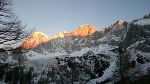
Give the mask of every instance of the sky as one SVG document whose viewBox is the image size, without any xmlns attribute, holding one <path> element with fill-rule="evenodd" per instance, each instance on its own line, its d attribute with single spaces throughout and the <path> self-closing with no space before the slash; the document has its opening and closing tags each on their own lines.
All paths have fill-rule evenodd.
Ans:
<svg viewBox="0 0 150 84">
<path fill-rule="evenodd" d="M 90 24 L 95 26 L 99 29 L 97 30 L 101 30 L 101 28 L 106 26 L 106 27 L 115 22 L 116 20 L 121 19 L 128 21 L 132 21 L 134 19 L 143 17 L 145 14 L 150 13 L 150 0 L 13 0 L 13 9 L 16 15 L 22 20 L 24 24 L 26 24 L 28 28 L 35 28 L 35 31 L 38 31 L 43 32 L 49 35 L 52 34 L 56 33 L 62 30 L 64 30 L 68 32 L 72 31 L 79 26 L 83 24 Z"/>
</svg>

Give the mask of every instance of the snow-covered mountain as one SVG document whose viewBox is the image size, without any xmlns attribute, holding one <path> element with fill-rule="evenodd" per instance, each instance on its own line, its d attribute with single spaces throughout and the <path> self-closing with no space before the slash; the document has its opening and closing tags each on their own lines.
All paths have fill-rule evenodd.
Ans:
<svg viewBox="0 0 150 84">
<path fill-rule="evenodd" d="M 105 27 L 99 32 L 94 26 L 88 25 L 84 25 L 80 26 L 72 32 L 67 33 L 67 32 L 58 33 L 57 35 L 62 37 L 48 40 L 40 43 L 33 48 L 27 53 L 23 54 L 25 61 L 21 61 L 21 66 L 13 66 L 13 68 L 9 70 L 4 71 L 0 77 L 1 78 L 0 83 L 11 83 L 14 79 L 13 83 L 18 83 L 23 82 L 26 84 L 30 83 L 31 84 L 112 84 L 116 83 L 118 84 L 122 84 L 122 82 L 126 84 L 136 83 L 135 81 L 139 78 L 141 81 L 140 77 L 149 77 L 150 73 L 150 19 L 149 17 L 143 18 L 136 20 L 131 21 L 133 22 L 127 22 L 122 20 L 118 20 L 113 24 L 107 27 Z M 3 59 L 7 58 L 7 61 L 13 59 L 15 55 L 12 53 L 10 53 L 8 59 L 6 56 L 0 57 L 2 65 L 6 61 Z M 15 70 L 20 71 L 20 73 L 16 73 Z M 8 75 L 13 72 L 12 76 Z M 4 50 L 3 54 L 7 54 Z M 16 76 L 20 76 L 19 78 Z M 19 56 L 21 55 L 16 55 Z M 18 60 L 19 62 L 19 57 Z"/>
<path fill-rule="evenodd" d="M 78 35 L 68 36 L 68 34 L 63 38 L 61 38 L 50 40 L 46 42 L 42 43 L 33 49 L 34 51 L 45 54 L 46 53 L 54 53 L 56 52 L 61 53 L 65 52 L 69 54 L 70 53 L 75 51 L 79 51 L 84 48 L 88 47 L 89 48 L 107 44 L 111 46 L 115 46 L 119 45 L 119 43 L 121 40 L 122 36 L 124 36 L 126 34 L 127 28 L 128 23 L 122 20 L 117 20 L 119 21 L 116 21 L 113 25 L 108 27 L 109 28 L 105 28 L 105 31 L 97 31 L 96 28 L 90 27 L 90 25 L 80 25 L 82 26 L 76 29 L 78 31 L 72 31 L 75 32 L 80 35 Z M 94 33 L 86 35 L 84 34 L 87 32 L 83 33 L 83 31 L 87 31 L 88 32 L 89 30 Z M 81 32 L 77 32 L 80 30 L 84 36 L 83 36 L 79 34 Z M 85 26 L 87 27 L 84 27 Z"/>
</svg>

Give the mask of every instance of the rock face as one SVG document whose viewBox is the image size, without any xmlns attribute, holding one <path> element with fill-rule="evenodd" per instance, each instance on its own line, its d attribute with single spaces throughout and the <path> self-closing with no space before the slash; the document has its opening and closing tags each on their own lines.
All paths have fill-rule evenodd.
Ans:
<svg viewBox="0 0 150 84">
<path fill-rule="evenodd" d="M 93 26 L 88 24 L 83 24 L 85 25 L 82 25 L 77 28 L 73 31 L 69 33 L 66 33 L 66 36 L 85 36 L 90 35 L 96 32 L 97 30 L 97 28 Z"/>
<path fill-rule="evenodd" d="M 49 40 L 60 38 L 64 38 L 66 33 L 66 31 L 61 31 L 53 35 L 51 35 L 49 36 Z"/>
<path fill-rule="evenodd" d="M 125 21 L 120 19 L 118 20 L 117 20 L 115 24 L 119 25 L 123 25 Z"/>
<path fill-rule="evenodd" d="M 40 44 L 44 42 L 48 42 L 46 41 L 58 38 L 63 38 L 64 37 L 66 32 L 64 31 L 60 31 L 62 32 L 57 33 L 54 35 L 47 36 L 47 35 L 42 32 L 35 32 L 26 39 L 23 41 L 22 40 L 21 47 L 24 48 L 28 49 L 33 48 Z"/>
<path fill-rule="evenodd" d="M 36 32 L 34 33 L 21 43 L 21 47 L 28 49 L 33 48 L 40 44 L 44 42 L 48 42 L 46 41 L 59 38 L 69 37 L 76 36 L 85 36 L 90 35 L 96 32 L 97 31 L 96 27 L 92 26 L 88 24 L 84 25 L 82 25 L 75 29 L 74 31 L 70 32 L 67 33 L 66 31 L 62 31 L 53 35 L 48 36 L 41 32 Z"/>
<path fill-rule="evenodd" d="M 21 43 L 21 47 L 28 49 L 33 48 L 35 47 L 41 43 L 48 41 L 49 37 L 42 32 L 36 32 L 31 35 Z"/>
</svg>

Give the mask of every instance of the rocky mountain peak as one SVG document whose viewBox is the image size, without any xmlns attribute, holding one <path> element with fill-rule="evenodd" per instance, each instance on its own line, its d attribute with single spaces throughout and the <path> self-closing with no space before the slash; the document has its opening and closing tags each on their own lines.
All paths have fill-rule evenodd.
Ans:
<svg viewBox="0 0 150 84">
<path fill-rule="evenodd" d="M 21 42 L 21 47 L 26 48 L 27 49 L 32 48 L 40 44 L 41 43 L 48 41 L 48 39 L 49 37 L 42 32 L 35 32 L 32 34 L 28 37 L 27 36 L 27 40 L 26 38 L 25 40 Z"/>
<path fill-rule="evenodd" d="M 84 24 L 82 25 L 81 25 L 75 29 L 75 30 L 71 32 L 66 34 L 66 36 L 85 36 L 90 35 L 97 31 L 97 28 L 96 27 L 89 24 Z"/>
<path fill-rule="evenodd" d="M 125 21 L 120 19 L 116 21 L 115 24 L 118 25 L 123 25 Z"/>
<path fill-rule="evenodd" d="M 58 38 L 62 38 L 66 36 L 65 35 L 67 32 L 63 30 L 53 35 L 51 35 L 49 36 L 49 40 Z"/>
</svg>

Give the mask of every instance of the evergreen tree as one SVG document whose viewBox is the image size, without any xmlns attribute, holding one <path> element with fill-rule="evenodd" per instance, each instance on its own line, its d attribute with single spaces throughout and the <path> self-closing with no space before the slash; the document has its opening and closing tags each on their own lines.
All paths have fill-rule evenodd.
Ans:
<svg viewBox="0 0 150 84">
<path fill-rule="evenodd" d="M 130 60 L 130 56 L 126 49 L 123 48 L 121 44 L 119 45 L 118 54 L 119 52 L 117 64 L 118 65 L 118 69 L 117 73 L 118 71 L 117 75 L 119 76 L 116 76 L 120 79 L 121 83 L 123 83 L 124 84 L 128 78 L 129 77 L 126 77 L 127 72 L 131 66 L 131 64 L 129 60 Z"/>
</svg>

